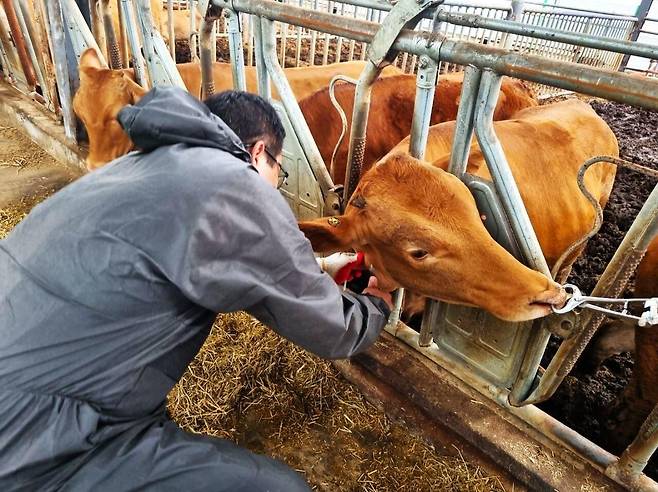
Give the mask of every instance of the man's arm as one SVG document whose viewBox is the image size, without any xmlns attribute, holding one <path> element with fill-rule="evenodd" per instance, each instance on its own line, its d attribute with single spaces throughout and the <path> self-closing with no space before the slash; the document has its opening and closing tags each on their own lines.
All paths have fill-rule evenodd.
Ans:
<svg viewBox="0 0 658 492">
<path fill-rule="evenodd" d="M 175 276 L 177 284 L 191 300 L 215 312 L 247 311 L 285 337 L 312 352 L 326 358 L 345 358 L 364 350 L 377 338 L 386 321 L 389 309 L 384 301 L 376 297 L 341 291 L 329 275 L 320 271 L 309 242 L 300 231 L 289 208 L 280 195 L 250 171 L 246 170 L 231 183 L 226 183 L 205 208 L 190 238 L 181 269 Z"/>
</svg>

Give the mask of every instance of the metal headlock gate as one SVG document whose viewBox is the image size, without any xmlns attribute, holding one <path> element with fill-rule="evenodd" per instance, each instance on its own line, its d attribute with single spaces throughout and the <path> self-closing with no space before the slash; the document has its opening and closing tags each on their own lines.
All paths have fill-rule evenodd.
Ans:
<svg viewBox="0 0 658 492">
<path fill-rule="evenodd" d="M 224 11 L 235 87 L 245 90 L 243 39 L 252 44 L 260 94 L 271 100 L 271 82 L 276 87 L 281 102 L 273 101 L 287 128 L 284 156 L 290 179 L 281 191 L 299 219 L 338 214 L 354 190 L 361 172 L 363 153 L 357 150 L 365 140 L 371 88 L 384 66 L 394 60 L 418 60 L 416 100 L 409 153 L 422 160 L 426 145 L 434 90 L 443 64 L 466 67 L 449 170 L 464 181 L 488 216 L 497 217 L 497 228 L 518 244 L 517 254 L 531 267 L 549 276 L 551 275 L 491 122 L 503 74 L 561 90 L 573 91 L 658 111 L 658 82 L 615 72 L 625 54 L 658 60 L 658 47 L 624 40 L 630 29 L 619 16 L 597 16 L 610 24 L 603 31 L 575 29 L 567 18 L 555 25 L 515 21 L 522 12 L 491 17 L 449 10 L 437 0 L 399 0 L 393 4 L 378 0 L 344 0 L 338 8 L 351 15 L 334 15 L 332 8 L 319 10 L 271 0 L 205 0 L 187 3 L 205 16 L 198 34 L 204 93 L 213 93 L 210 64 L 214 57 L 215 25 Z M 419 334 L 398 321 L 404 292 L 398 290 L 395 309 L 385 329 L 555 441 L 563 443 L 627 487 L 658 488 L 642 471 L 658 444 L 658 407 L 650 414 L 632 445 L 617 459 L 564 426 L 545 426 L 545 414 L 532 405 L 548 399 L 567 375 L 604 318 L 585 310 L 523 323 L 503 322 L 480 310 L 431 301 L 427 305 Z M 25 93 L 31 94 L 48 108 L 61 113 L 68 138 L 75 140 L 76 122 L 71 107 L 71 96 L 77 84 L 77 60 L 87 46 L 99 48 L 74 0 L 37 0 L 31 13 L 25 0 L 3 0 L 5 17 L 0 16 L 0 64 L 6 77 Z M 370 61 L 360 76 L 356 90 L 344 191 L 334 185 L 279 62 L 289 26 L 312 37 L 330 36 L 347 40 L 348 46 L 369 46 L 358 55 Z M 121 19 L 137 81 L 143 85 L 182 84 L 170 51 L 150 21 L 149 0 L 120 0 Z M 593 291 L 596 296 L 615 295 L 623 286 L 658 231 L 658 186 L 652 192 Z M 465 172 L 472 135 L 477 138 L 494 181 L 475 179 Z M 552 332 L 563 338 L 560 348 L 544 371 L 539 364 Z M 587 56 L 588 50 L 600 57 L 599 68 L 570 63 Z M 465 36 L 455 35 L 455 26 L 475 29 Z M 545 46 L 547 51 L 532 51 L 527 46 Z M 359 18 L 358 9 L 366 9 L 368 19 Z M 535 7 L 528 7 L 523 15 L 532 16 Z M 611 38 L 614 29 L 626 34 Z M 552 52 L 569 56 L 545 57 Z M 277 31 L 275 21 L 287 26 Z M 112 54 L 111 38 L 105 52 Z M 579 15 L 561 12 L 569 18 Z"/>
</svg>

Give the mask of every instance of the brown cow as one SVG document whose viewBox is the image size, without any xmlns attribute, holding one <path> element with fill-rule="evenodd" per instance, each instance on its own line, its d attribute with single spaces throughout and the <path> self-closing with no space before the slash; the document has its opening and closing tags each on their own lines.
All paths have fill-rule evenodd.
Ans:
<svg viewBox="0 0 658 492">
<path fill-rule="evenodd" d="M 372 99 L 368 122 L 363 173 L 388 152 L 402 139 L 410 134 L 416 90 L 416 77 L 412 75 L 399 75 L 375 81 L 372 91 Z M 299 103 L 326 165 L 330 165 L 332 153 L 339 138 L 342 127 L 339 116 L 330 101 L 328 89 L 323 89 Z M 440 76 L 434 98 L 433 113 L 430 124 L 435 124 L 456 119 L 463 77 L 463 72 Z M 538 105 L 536 99 L 529 88 L 522 81 L 504 77 L 501 92 L 494 116 L 496 120 L 507 119 L 518 110 Z M 344 182 L 348 151 L 349 129 L 338 152 L 330 172 L 335 184 Z M 355 87 L 351 84 L 341 84 L 334 89 L 336 97 L 341 106 L 345 110 L 349 126 L 351 121 Z"/>
<path fill-rule="evenodd" d="M 389 288 L 401 286 L 423 295 L 448 302 L 480 307 L 503 319 L 515 321 L 532 319 L 550 313 L 549 303 L 556 303 L 563 298 L 554 282 L 520 264 L 491 238 L 482 223 L 474 201 L 464 184 L 457 178 L 445 172 L 449 159 L 448 152 L 429 166 L 398 151 L 388 155 L 364 175 L 342 217 L 300 222 L 300 227 L 311 241 L 315 250 L 325 252 L 354 248 L 364 252 L 382 286 Z M 519 111 L 513 120 L 495 122 L 495 128 L 548 262 L 553 263 L 569 244 L 592 226 L 594 212 L 577 187 L 576 178 L 580 165 L 594 155 L 618 155 L 617 141 L 611 130 L 589 105 L 576 99 Z M 591 167 L 584 178 L 588 189 L 604 205 L 609 195 L 616 171 L 613 165 L 600 163 Z M 478 144 L 473 143 L 469 160 L 469 172 L 489 178 Z M 455 123 L 449 122 L 432 127 L 427 145 L 431 147 L 436 139 L 451 141 Z"/>
<path fill-rule="evenodd" d="M 125 134 L 116 120 L 119 110 L 127 104 L 133 104 L 141 98 L 146 91 L 134 82 L 134 72 L 130 69 L 115 71 L 103 67 L 95 50 L 89 49 L 82 54 L 79 67 L 80 79 L 80 86 L 73 100 L 74 111 L 84 124 L 87 130 L 90 146 L 87 164 L 90 171 L 128 152 L 132 147 L 132 143 Z M 328 84 L 331 78 L 339 73 L 357 77 L 366 62 L 354 61 L 323 66 L 290 68 L 284 70 L 295 95 L 300 98 Z M 188 91 L 200 98 L 201 88 L 200 65 L 191 63 L 176 65 Z M 232 76 L 230 63 L 215 63 L 212 68 L 216 92 L 232 89 Z M 254 67 L 245 67 L 248 91 L 256 91 L 256 75 Z M 400 73 L 397 68 L 388 67 L 385 75 Z M 274 97 L 278 96 L 275 90 Z"/>
<path fill-rule="evenodd" d="M 552 123 L 563 112 L 573 114 L 576 119 L 581 113 L 591 119 L 594 112 L 589 105 L 575 100 L 569 100 L 561 103 L 519 111 L 511 120 L 494 123 L 495 130 L 501 141 L 547 262 L 551 268 L 565 249 L 585 232 L 594 219 L 593 210 L 578 189 L 574 174 L 557 174 L 555 178 L 560 186 L 552 191 L 552 203 L 563 203 L 569 207 L 569 221 L 564 220 L 563 209 L 557 206 L 547 207 L 543 199 L 545 192 L 535 191 L 536 187 L 549 186 L 550 181 L 538 181 L 537 176 L 542 175 L 540 162 L 548 166 L 556 162 L 579 166 L 590 157 L 590 148 L 604 148 L 612 132 L 605 124 L 592 128 L 592 134 L 597 135 L 599 140 L 591 142 L 592 146 L 580 146 L 581 153 L 574 152 L 573 145 L 563 145 L 559 135 L 566 133 L 564 129 Z M 454 122 L 431 126 L 424 159 L 447 171 L 454 132 Z M 607 202 L 615 176 L 612 165 L 596 166 L 586 175 L 585 184 L 603 208 Z M 489 180 L 491 178 L 478 145 L 474 140 L 471 148 L 467 172 Z M 423 297 L 410 293 L 405 296 L 404 319 L 408 319 L 424 310 L 425 301 Z M 532 150 L 537 140 L 550 143 L 545 153 L 535 155 Z M 574 261 L 583 250 L 584 246 L 565 261 L 562 268 L 566 275 Z M 409 147 L 409 136 L 396 146 L 391 152 L 407 151 Z M 610 147 L 608 155 L 618 156 L 616 144 L 614 148 Z M 523 159 L 531 159 L 534 165 L 524 165 Z M 519 150 L 519 136 L 526 138 Z M 585 139 L 584 134 L 578 137 Z M 529 152 L 525 156 L 522 151 Z"/>
</svg>

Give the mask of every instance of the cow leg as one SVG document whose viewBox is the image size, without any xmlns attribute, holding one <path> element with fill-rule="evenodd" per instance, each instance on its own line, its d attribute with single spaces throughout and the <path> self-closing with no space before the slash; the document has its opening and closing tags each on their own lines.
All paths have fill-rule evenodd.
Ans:
<svg viewBox="0 0 658 492">
<path fill-rule="evenodd" d="M 634 330 L 635 350 L 635 362 L 632 379 L 622 395 L 613 406 L 609 415 L 607 427 L 611 429 L 610 439 L 613 451 L 618 452 L 625 448 L 636 435 L 647 416 L 658 402 L 658 333 L 654 327 L 638 327 Z"/>
<path fill-rule="evenodd" d="M 189 491 L 244 491 L 300 492 L 310 490 L 302 477 L 283 464 L 273 459 L 255 454 L 228 441 L 208 436 L 190 434 L 180 429 L 173 421 L 166 420 L 144 425 L 138 424 L 98 445 L 83 462 L 74 475 L 63 484 L 62 491 L 182 490 Z"/>
<path fill-rule="evenodd" d="M 601 364 L 611 356 L 625 352 L 635 352 L 635 326 L 633 322 L 629 320 L 611 320 L 604 323 L 599 329 L 583 355 L 579 364 L 579 368 L 582 372 L 590 374 L 596 372 Z"/>
</svg>

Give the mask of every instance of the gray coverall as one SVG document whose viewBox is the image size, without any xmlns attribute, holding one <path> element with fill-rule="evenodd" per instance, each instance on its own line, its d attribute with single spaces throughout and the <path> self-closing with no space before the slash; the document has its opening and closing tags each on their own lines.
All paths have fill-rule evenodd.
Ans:
<svg viewBox="0 0 658 492">
<path fill-rule="evenodd" d="M 345 358 L 365 349 L 375 340 L 384 324 L 387 310 L 382 300 L 341 291 L 317 265 L 310 247 L 283 198 L 248 165 L 249 157 L 236 135 L 200 102 L 180 89 L 156 88 L 135 105 L 123 109 L 118 119 L 139 149 L 79 179 L 39 204 L 0 245 L 0 490 L 122 491 L 126 490 L 235 491 L 252 490 L 291 491 L 308 489 L 301 477 L 281 463 L 240 448 L 228 441 L 185 433 L 165 415 L 165 397 L 202 345 L 218 312 L 246 310 L 281 335 L 324 358 Z"/>
</svg>

